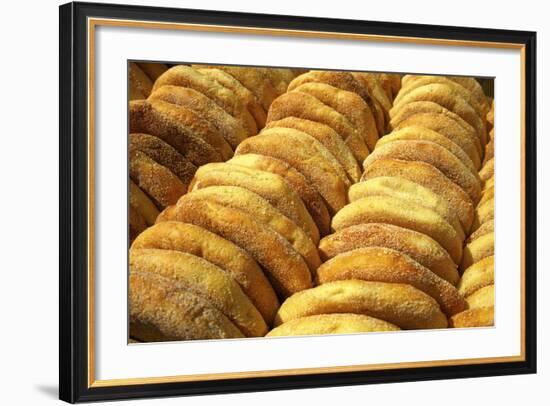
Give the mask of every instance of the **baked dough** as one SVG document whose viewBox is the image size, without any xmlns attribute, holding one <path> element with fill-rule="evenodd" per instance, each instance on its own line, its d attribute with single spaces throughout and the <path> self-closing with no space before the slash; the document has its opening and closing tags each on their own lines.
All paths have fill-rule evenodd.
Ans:
<svg viewBox="0 0 550 406">
<path fill-rule="evenodd" d="M 231 276 L 237 283 L 262 315 L 267 324 L 271 325 L 275 314 L 280 304 L 272 287 L 261 269 L 254 259 L 244 250 L 227 240 L 203 228 L 190 224 L 179 222 L 170 221 L 159 223 L 147 229 L 136 238 L 132 245 L 132 249 L 141 249 L 148 248 L 180 251 L 200 257 L 217 266 Z"/>
<path fill-rule="evenodd" d="M 159 211 L 155 205 L 147 195 L 130 179 L 129 182 L 129 206 L 138 213 L 140 217 L 144 220 L 146 226 L 150 226 L 154 224 L 158 215 L 159 215 Z"/>
<path fill-rule="evenodd" d="M 275 327 L 295 319 L 321 314 L 348 313 L 363 314 L 389 322 L 403 329 L 419 329 L 442 328 L 447 327 L 447 319 L 434 299 L 410 285 L 394 283 L 373 282 L 357 280 L 346 280 L 328 283 L 297 293 L 285 301 L 280 308 L 275 318 Z"/>
<path fill-rule="evenodd" d="M 275 208 L 259 195 L 241 187 L 229 186 L 212 186 L 206 188 L 194 191 L 182 197 L 178 203 L 184 201 L 206 201 L 241 210 L 249 215 L 257 221 L 268 226 L 286 239 L 289 243 L 304 259 L 312 273 L 319 267 L 321 263 L 316 246 L 305 232 L 301 228 Z M 177 208 L 174 214 L 177 220 Z"/>
<path fill-rule="evenodd" d="M 250 136 L 258 133 L 258 128 L 254 119 L 242 101 L 235 93 L 210 77 L 202 74 L 192 67 L 183 65 L 178 65 L 171 68 L 161 75 L 156 81 L 153 87 L 153 92 L 164 85 L 169 85 L 185 87 L 193 89 L 203 94 L 208 97 L 230 114 L 240 121 Z"/>
<path fill-rule="evenodd" d="M 262 267 L 279 296 L 283 298 L 301 290 L 311 287 L 311 274 L 307 265 L 298 252 L 279 234 L 266 225 L 262 224 L 243 211 L 223 206 L 212 202 L 184 200 L 177 205 L 177 220 L 193 224 L 204 228 L 232 242 L 249 253 Z"/>
<path fill-rule="evenodd" d="M 130 62 L 128 66 L 129 90 L 129 100 L 133 100 L 146 99 L 151 92 L 153 86 L 153 82 L 141 68 L 134 62 Z"/>
<path fill-rule="evenodd" d="M 186 187 L 177 176 L 172 173 L 169 169 L 159 164 L 142 152 L 137 150 L 129 152 L 129 168 L 130 178 L 144 191 L 152 198 L 158 208 L 162 208 L 176 203 L 179 197 L 186 192 Z"/>
<path fill-rule="evenodd" d="M 249 190 L 261 196 L 287 217 L 293 221 L 305 231 L 315 244 L 317 244 L 320 236 L 317 228 L 311 217 L 300 198 L 288 185 L 283 178 L 270 172 L 253 169 L 242 166 L 226 163 L 212 163 L 199 168 L 189 188 L 190 191 L 205 188 L 211 186 L 238 186 Z"/>
<path fill-rule="evenodd" d="M 415 125 L 410 125 L 396 130 L 381 138 L 377 144 L 377 149 L 389 143 L 396 141 L 411 140 L 432 142 L 437 144 L 449 151 L 465 165 L 476 178 L 478 170 L 470 158 L 461 147 L 448 138 L 437 132 L 421 126 Z"/>
<path fill-rule="evenodd" d="M 349 191 L 349 201 L 353 202 L 362 198 L 373 196 L 384 196 L 395 197 L 418 205 L 434 211 L 446 220 L 455 230 L 462 241 L 466 238 L 461 224 L 456 215 L 445 200 L 430 190 L 418 184 L 403 178 L 387 176 L 374 178 L 352 185 Z"/>
<path fill-rule="evenodd" d="M 376 148 L 367 158 L 364 163 L 365 168 L 377 160 L 386 158 L 410 161 L 418 161 L 427 163 L 437 168 L 452 181 L 459 186 L 469 195 L 473 202 L 478 202 L 481 194 L 481 185 L 480 180 L 477 174 L 471 172 L 462 162 L 446 149 L 435 143 L 427 141 L 402 140 L 404 141 L 394 141 Z"/>
<path fill-rule="evenodd" d="M 410 285 L 434 298 L 439 304 L 442 310 L 448 317 L 466 309 L 466 303 L 455 287 L 403 253 L 392 249 L 380 247 L 368 247 L 357 249 L 338 255 L 321 265 L 317 271 L 317 279 L 320 284 L 341 280 L 360 280 L 391 283 L 398 283 Z"/>
<path fill-rule="evenodd" d="M 224 110 L 213 101 L 206 96 L 190 88 L 166 85 L 156 90 L 149 96 L 149 101 L 162 101 L 184 107 L 194 112 L 204 120 L 208 121 L 222 136 L 229 146 L 233 149 L 248 136 L 247 132 L 240 122 Z"/>
<path fill-rule="evenodd" d="M 173 280 L 148 272 L 135 272 L 130 272 L 129 281 L 130 336 L 140 341 L 147 342 L 229 338 L 244 338 L 243 334 L 225 315 L 206 300 L 192 292 L 181 289 Z"/>
<path fill-rule="evenodd" d="M 362 137 L 353 127 L 347 118 L 332 108 L 326 105 L 311 95 L 301 92 L 291 92 L 282 95 L 273 102 L 268 113 L 267 123 L 289 117 L 295 117 L 309 120 L 327 125 L 335 131 L 343 140 L 353 154 L 356 160 L 361 164 L 370 152 Z"/>
<path fill-rule="evenodd" d="M 196 170 L 196 166 L 190 162 L 176 150 L 171 146 L 159 138 L 148 134 L 136 133 L 132 133 L 129 137 L 129 151 L 141 151 L 155 161 L 164 166 L 177 176 L 186 187 L 190 182 Z"/>
<path fill-rule="evenodd" d="M 332 228 L 337 231 L 350 226 L 365 223 L 386 223 L 407 228 L 426 234 L 438 242 L 449 254 L 455 263 L 459 264 L 462 254 L 462 239 L 449 223 L 434 211 L 398 198 L 386 196 L 371 196 L 348 204 L 335 215 L 332 221 Z"/>
<path fill-rule="evenodd" d="M 456 328 L 481 327 L 489 327 L 494 325 L 494 307 L 478 307 L 471 309 L 465 311 L 453 316 L 450 320 L 450 326 Z"/>
<path fill-rule="evenodd" d="M 223 160 L 220 153 L 211 145 L 197 134 L 178 122 L 172 117 L 167 116 L 159 106 L 153 107 L 147 100 L 141 100 L 137 101 L 131 101 L 129 107 L 129 133 L 143 133 L 152 135 L 160 138 L 174 148 L 194 165 L 199 166 L 211 162 L 215 162 Z"/>
<path fill-rule="evenodd" d="M 474 216 L 474 206 L 469 196 L 457 185 L 448 178 L 440 171 L 432 165 L 418 161 L 406 161 L 394 159 L 379 159 L 368 166 L 365 170 L 362 176 L 362 180 L 366 180 L 377 177 L 384 176 L 391 176 L 400 177 L 412 181 L 425 187 L 443 198 L 457 215 L 466 233 L 470 230 Z"/>
<path fill-rule="evenodd" d="M 354 128 L 360 135 L 363 139 L 369 150 L 373 150 L 378 139 L 378 132 L 373 115 L 369 107 L 366 103 L 358 94 L 344 90 L 338 88 L 325 83 L 308 82 L 294 88 L 291 91 L 306 93 L 316 98 L 325 104 L 329 106 L 347 118 Z"/>
<path fill-rule="evenodd" d="M 486 257 L 494 255 L 494 232 L 489 232 L 482 235 L 470 242 L 465 246 L 464 251 L 463 258 L 460 266 L 460 270 L 463 271 L 473 264 Z"/>
<path fill-rule="evenodd" d="M 474 264 L 464 271 L 460 283 L 459 281 L 458 289 L 461 294 L 466 297 L 478 290 L 489 285 L 494 284 L 494 256 L 490 256 L 485 258 L 484 258 Z"/>
<path fill-rule="evenodd" d="M 474 308 L 483 307 L 487 307 L 494 306 L 494 284 L 491 284 L 480 289 L 476 291 L 467 297 L 466 300 L 470 309 Z"/>
<path fill-rule="evenodd" d="M 261 105 L 261 104 L 253 93 L 227 72 L 216 68 L 196 68 L 196 70 L 202 74 L 211 78 L 218 82 L 223 86 L 234 92 L 237 96 L 244 104 L 249 112 L 254 118 L 258 129 L 264 128 L 267 115 L 267 111 Z"/>
<path fill-rule="evenodd" d="M 326 261 L 340 254 L 360 248 L 375 247 L 384 247 L 396 250 L 407 255 L 442 278 L 454 285 L 458 284 L 459 276 L 456 266 L 447 252 L 437 242 L 427 235 L 405 228 L 383 223 L 361 224 L 345 228 L 322 239 L 319 245 L 319 252 L 322 260 Z"/>
<path fill-rule="evenodd" d="M 313 137 L 326 147 L 337 160 L 344 169 L 351 183 L 359 181 L 361 174 L 361 170 L 351 151 L 336 132 L 326 125 L 309 120 L 292 117 L 287 117 L 280 120 L 270 122 L 265 129 L 274 128 L 289 128 L 301 131 Z"/>
<path fill-rule="evenodd" d="M 304 133 L 289 129 L 270 129 L 257 136 L 249 138 L 239 145 L 236 151 L 236 155 L 252 153 L 269 156 L 282 160 L 300 172 L 324 199 L 331 214 L 335 213 L 347 203 L 347 186 L 344 180 L 348 181 L 342 167 L 341 172 L 337 171 L 334 165 L 336 159 L 331 163 L 328 151 L 318 141 Z"/>
<path fill-rule="evenodd" d="M 321 236 L 328 234 L 330 229 L 330 216 L 326 205 L 322 197 L 318 192 L 299 171 L 282 160 L 265 155 L 251 154 L 244 154 L 240 155 L 236 155 L 227 163 L 243 166 L 254 169 L 271 172 L 282 177 L 288 184 L 300 197 L 315 223 L 316 224 Z"/>
<path fill-rule="evenodd" d="M 247 296 L 243 292 L 239 286 L 228 274 L 218 267 L 204 259 L 184 252 L 158 249 L 130 249 L 129 266 L 132 272 L 153 273 L 167 278 L 177 285 L 180 289 L 190 291 L 207 300 L 219 310 L 235 324 L 245 336 L 254 337 L 259 337 L 267 334 L 267 326 L 263 318 Z"/>
<path fill-rule="evenodd" d="M 343 334 L 388 331 L 396 331 L 401 329 L 390 323 L 369 316 L 349 313 L 335 314 L 329 314 L 315 315 L 291 320 L 275 328 L 268 333 L 265 337 L 297 336 L 310 335 Z"/>
</svg>

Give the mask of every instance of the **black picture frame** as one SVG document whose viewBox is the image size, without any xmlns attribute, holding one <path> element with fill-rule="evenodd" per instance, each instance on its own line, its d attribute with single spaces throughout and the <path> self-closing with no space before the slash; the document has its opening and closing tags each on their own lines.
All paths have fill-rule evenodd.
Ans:
<svg viewBox="0 0 550 406">
<path fill-rule="evenodd" d="M 60 161 L 60 243 L 59 296 L 60 336 L 59 349 L 60 355 L 59 398 L 68 402 L 76 402 L 151 397 L 242 392 L 428 380 L 536 373 L 536 100 L 536 32 L 441 26 L 256 14 L 90 3 L 71 3 L 60 6 L 59 48 L 60 52 Z M 88 291 L 86 273 L 88 262 L 88 251 L 87 126 L 87 17 L 97 17 L 154 21 L 332 32 L 520 44 L 524 46 L 525 58 L 525 257 L 525 360 L 517 362 L 384 370 L 363 372 L 344 372 L 303 375 L 135 385 L 104 387 L 88 387 L 88 321 L 87 317 Z"/>
</svg>

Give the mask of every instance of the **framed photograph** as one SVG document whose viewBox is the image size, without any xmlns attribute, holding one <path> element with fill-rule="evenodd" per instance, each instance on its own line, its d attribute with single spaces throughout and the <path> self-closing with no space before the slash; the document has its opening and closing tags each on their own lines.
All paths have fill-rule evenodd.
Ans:
<svg viewBox="0 0 550 406">
<path fill-rule="evenodd" d="M 532 32 L 84 3 L 70 3 L 60 7 L 60 398 L 68 402 L 283 389 L 536 373 L 536 34 Z"/>
</svg>

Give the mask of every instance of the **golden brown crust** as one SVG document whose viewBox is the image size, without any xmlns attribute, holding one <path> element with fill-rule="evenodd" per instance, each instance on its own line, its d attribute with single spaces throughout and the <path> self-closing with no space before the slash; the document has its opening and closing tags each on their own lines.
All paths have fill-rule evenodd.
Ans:
<svg viewBox="0 0 550 406">
<path fill-rule="evenodd" d="M 343 179 L 349 182 L 342 168 L 339 174 L 333 165 L 336 161 L 333 156 L 334 163 L 327 159 L 329 152 L 318 142 L 314 138 L 296 130 L 286 129 L 269 129 L 264 133 L 246 140 L 240 144 L 236 151 L 236 155 L 252 153 L 269 156 L 282 160 L 300 172 L 324 199 L 330 212 L 334 213 L 344 206 L 347 201 L 347 186 Z"/>
<path fill-rule="evenodd" d="M 210 202 L 196 201 L 182 201 L 177 207 L 177 216 L 174 220 L 190 223 L 204 228 L 229 240 L 249 253 L 262 267 L 277 293 L 283 298 L 301 290 L 311 287 L 311 274 L 307 265 L 298 252 L 279 234 L 270 228 L 258 222 L 245 212 Z"/>
<path fill-rule="evenodd" d="M 240 210 L 247 213 L 258 222 L 268 226 L 286 239 L 289 243 L 304 259 L 312 273 L 319 267 L 321 263 L 316 246 L 305 232 L 296 224 L 259 195 L 241 187 L 229 186 L 213 186 L 194 191 L 182 197 L 178 203 L 184 201 L 207 201 Z"/>
<path fill-rule="evenodd" d="M 476 100 L 479 105 L 483 108 L 484 113 L 489 112 L 490 108 L 490 104 L 484 92 L 482 87 L 478 81 L 474 77 L 454 76 L 448 76 L 447 78 L 459 84 L 468 90 Z"/>
<path fill-rule="evenodd" d="M 269 77 L 264 74 L 261 69 L 250 67 L 229 66 L 223 65 L 210 66 L 206 65 L 206 67 L 219 69 L 224 71 L 232 76 L 253 93 L 260 102 L 265 111 L 267 111 L 273 101 L 278 95 L 277 91 L 270 82 Z"/>
<path fill-rule="evenodd" d="M 396 159 L 410 161 L 418 161 L 427 163 L 433 166 L 439 170 L 452 181 L 459 186 L 469 195 L 473 202 L 478 202 L 481 194 L 481 184 L 479 178 L 471 172 L 468 169 L 460 160 L 447 150 L 439 145 L 429 141 L 425 141 L 404 140 L 402 141 L 394 141 L 376 148 L 367 158 L 364 163 L 364 167 L 367 167 L 377 160 L 382 159 Z"/>
<path fill-rule="evenodd" d="M 495 301 L 494 298 L 494 284 L 491 284 L 480 289 L 469 295 L 466 299 L 469 308 L 487 307 L 494 306 Z"/>
<path fill-rule="evenodd" d="M 393 131 L 379 140 L 376 147 L 378 148 L 394 141 L 407 140 L 429 141 L 437 144 L 446 149 L 450 152 L 464 164 L 475 177 L 477 177 L 477 168 L 467 154 L 458 145 L 448 138 L 437 132 L 421 126 L 415 125 L 411 125 L 406 127 Z"/>
<path fill-rule="evenodd" d="M 322 83 L 308 82 L 294 88 L 291 91 L 306 93 L 316 98 L 326 105 L 329 106 L 347 118 L 354 128 L 360 135 L 363 139 L 369 150 L 373 150 L 378 139 L 378 132 L 373 115 L 369 107 L 366 103 L 358 94 L 337 88 L 328 84 Z"/>
<path fill-rule="evenodd" d="M 383 110 L 385 115 L 385 119 L 388 120 L 388 113 L 392 106 L 392 102 L 393 96 L 389 96 L 384 89 L 379 74 L 362 72 L 352 72 L 352 74 L 357 81 L 365 87 L 367 88 L 371 96 L 375 100 L 379 103 Z"/>
<path fill-rule="evenodd" d="M 478 290 L 486 286 L 494 284 L 494 256 L 489 256 L 480 260 L 469 267 L 464 272 L 458 286 L 458 289 L 461 294 L 466 297 Z"/>
<path fill-rule="evenodd" d="M 454 141 L 465 145 L 469 145 L 468 149 L 473 148 L 468 144 L 472 144 L 481 159 L 483 150 L 475 129 L 458 115 L 442 106 L 434 102 L 428 101 L 417 101 L 409 103 L 401 108 L 399 112 L 390 120 L 390 128 L 396 128 L 401 125 L 405 126 L 408 123 L 416 123 L 440 132 L 449 137 Z M 421 116 L 416 118 L 417 114 Z"/>
<path fill-rule="evenodd" d="M 222 70 L 215 68 L 196 68 L 200 73 L 210 77 L 235 93 L 239 99 L 240 98 L 250 113 L 255 119 L 258 130 L 264 127 L 267 116 L 267 110 L 264 109 L 254 94 L 230 74 Z"/>
<path fill-rule="evenodd" d="M 267 326 L 263 318 L 247 296 L 243 292 L 237 283 L 224 271 L 205 259 L 183 252 L 159 249 L 130 249 L 129 266 L 132 272 L 150 273 L 168 278 L 182 290 L 187 290 L 207 300 L 233 322 L 247 337 L 259 337 L 267 334 Z"/>
<path fill-rule="evenodd" d="M 428 294 L 438 302 L 443 311 L 448 317 L 466 309 L 466 303 L 455 287 L 403 253 L 392 249 L 380 247 L 368 247 L 357 249 L 338 255 L 321 265 L 317 272 L 317 280 L 321 284 L 338 280 L 360 280 L 380 282 L 408 284 Z"/>
<path fill-rule="evenodd" d="M 319 245 L 319 251 L 321 258 L 325 261 L 338 255 L 358 248 L 377 247 L 384 247 L 396 250 L 407 255 L 442 278 L 454 285 L 458 283 L 459 277 L 456 266 L 447 252 L 437 242 L 427 235 L 405 228 L 382 223 L 370 223 L 351 226 L 343 229 L 322 239 Z"/>
<path fill-rule="evenodd" d="M 266 155 L 250 154 L 235 155 L 228 163 L 239 165 L 254 169 L 271 172 L 282 177 L 295 192 L 299 195 L 318 228 L 320 235 L 323 236 L 329 233 L 330 227 L 330 216 L 326 205 L 322 197 L 317 191 L 298 170 L 281 160 Z"/>
<path fill-rule="evenodd" d="M 288 128 L 301 131 L 315 138 L 327 148 L 337 160 L 344 169 L 351 183 L 359 181 L 361 174 L 361 170 L 358 164 L 349 148 L 335 131 L 329 127 L 323 124 L 309 120 L 292 117 L 286 117 L 286 118 L 268 123 L 265 129 L 276 128 Z"/>
<path fill-rule="evenodd" d="M 453 316 L 450 320 L 450 327 L 458 328 L 479 327 L 489 327 L 494 325 L 494 307 L 476 307 L 478 308 L 469 309 L 465 311 Z"/>
<path fill-rule="evenodd" d="M 129 285 L 130 335 L 142 342 L 233 338 L 240 338 L 244 337 L 241 331 L 224 315 L 206 300 L 191 292 L 180 289 L 178 285 L 167 278 L 150 273 L 140 272 L 130 272 Z"/>
<path fill-rule="evenodd" d="M 376 73 L 381 85 L 387 94 L 389 99 L 393 102 L 393 100 L 398 93 L 401 87 L 401 83 L 402 79 L 401 74 L 393 73 Z"/>
<path fill-rule="evenodd" d="M 410 229 L 426 234 L 438 242 L 449 254 L 455 263 L 459 263 L 462 255 L 462 241 L 452 226 L 434 211 L 398 198 L 385 196 L 373 196 L 363 198 L 347 205 L 336 214 L 332 221 L 332 228 L 337 231 L 353 225 L 369 223 L 386 223 Z"/>
<path fill-rule="evenodd" d="M 456 215 L 445 200 L 430 190 L 416 183 L 403 178 L 395 177 L 377 177 L 352 185 L 349 191 L 349 200 L 352 202 L 370 196 L 384 196 L 395 197 L 429 209 L 434 211 L 446 220 L 455 230 L 461 240 L 464 240 L 465 234 L 461 224 Z"/>
<path fill-rule="evenodd" d="M 283 303 L 276 316 L 275 321 L 276 326 L 294 319 L 320 314 L 347 313 L 363 314 L 389 322 L 404 329 L 414 329 L 443 328 L 447 327 L 447 320 L 434 299 L 410 285 L 356 280 L 345 280 L 324 284 L 298 293 L 289 298 Z"/>
<path fill-rule="evenodd" d="M 195 190 L 205 188 L 211 186 L 238 186 L 249 190 L 259 195 L 265 199 L 287 217 L 293 221 L 304 230 L 314 243 L 317 244 L 320 236 L 317 228 L 314 222 L 299 196 L 288 185 L 283 178 L 270 172 L 253 169 L 238 165 L 226 163 L 213 163 L 200 167 L 196 173 L 189 190 Z"/>
<path fill-rule="evenodd" d="M 486 257 L 494 255 L 494 232 L 489 232 L 484 234 L 473 240 L 466 245 L 464 249 L 462 261 L 459 268 L 461 272 L 462 272 L 475 263 L 481 260 Z"/>
<path fill-rule="evenodd" d="M 130 62 L 129 65 L 128 77 L 129 81 L 129 100 L 133 100 L 146 99 L 151 92 L 153 86 L 153 82 L 151 80 L 143 70 L 134 62 Z"/>
<path fill-rule="evenodd" d="M 333 129 L 344 141 L 354 155 L 357 161 L 361 163 L 369 155 L 369 150 L 362 137 L 353 127 L 349 120 L 337 111 L 326 105 L 314 97 L 308 94 L 300 92 L 292 92 L 281 95 L 273 102 L 268 113 L 267 123 L 289 117 L 295 117 L 309 120 L 321 123 L 326 125 Z"/>
<path fill-rule="evenodd" d="M 413 126 L 420 126 L 436 132 L 444 136 L 460 147 L 467 155 L 473 164 L 474 167 L 477 171 L 481 166 L 481 147 L 479 141 L 476 137 L 474 132 L 471 134 L 462 127 L 454 120 L 445 114 L 439 113 L 417 113 L 403 120 L 393 128 L 399 130 Z M 411 102 L 411 105 L 416 104 Z"/>
<path fill-rule="evenodd" d="M 456 213 L 465 231 L 469 231 L 473 221 L 474 215 L 474 207 L 472 202 L 468 195 L 457 185 L 449 179 L 440 171 L 432 165 L 423 162 L 415 161 L 405 161 L 393 159 L 379 159 L 367 167 L 363 173 L 362 180 L 365 180 L 381 176 L 394 176 L 404 178 L 419 184 L 429 189 L 446 200 L 449 205 Z"/>
<path fill-rule="evenodd" d="M 159 137 L 174 148 L 194 165 L 199 166 L 211 162 L 221 161 L 222 158 L 220 154 L 214 147 L 172 118 L 166 115 L 160 110 L 154 107 L 147 100 L 131 101 L 129 107 L 129 133 L 144 133 Z"/>
<path fill-rule="evenodd" d="M 485 182 L 491 177 L 494 175 L 494 157 L 488 160 L 487 160 L 482 168 L 479 173 L 479 176 L 482 181 Z"/>
<path fill-rule="evenodd" d="M 169 169 L 159 164 L 140 151 L 131 151 L 129 154 L 129 171 L 131 179 L 144 191 L 153 199 L 158 208 L 162 208 L 176 203 L 179 197 L 186 192 L 186 187 L 177 176 L 172 173 Z"/>
<path fill-rule="evenodd" d="M 219 153 L 222 160 L 228 159 L 233 155 L 233 151 L 231 147 L 223 137 L 216 127 L 212 125 L 209 121 L 203 119 L 201 115 L 185 107 L 160 100 L 154 100 L 148 99 L 149 103 L 158 111 L 166 117 L 176 121 L 178 125 L 184 127 L 188 131 L 209 144 Z"/>
<path fill-rule="evenodd" d="M 273 289 L 260 267 L 248 253 L 231 242 L 203 228 L 191 224 L 169 221 L 159 223 L 149 228 L 138 236 L 132 245 L 132 249 L 150 248 L 180 251 L 203 258 L 228 273 L 239 285 L 261 314 L 268 325 L 270 325 L 279 306 L 279 302 Z"/>
<path fill-rule="evenodd" d="M 130 179 L 129 182 L 129 204 L 130 208 L 136 211 L 143 220 L 145 222 L 146 226 L 150 226 L 154 224 L 159 213 L 158 209 L 150 198 Z"/>
<path fill-rule="evenodd" d="M 213 101 L 206 96 L 192 89 L 188 88 L 167 85 L 156 90 L 150 95 L 149 100 L 154 101 L 160 100 L 169 103 L 184 107 L 194 112 L 204 120 L 208 121 L 219 132 L 230 147 L 234 149 L 243 140 L 248 136 L 247 132 L 240 122 L 224 110 Z"/>
<path fill-rule="evenodd" d="M 486 199 L 483 203 L 478 205 L 476 209 L 472 230 L 476 230 L 485 223 L 494 219 L 494 196 Z"/>
<path fill-rule="evenodd" d="M 390 117 L 395 117 L 403 107 L 412 102 L 421 101 L 432 101 L 453 112 L 462 118 L 475 129 L 478 137 L 482 146 L 486 144 L 486 126 L 473 107 L 459 94 L 450 86 L 442 84 L 435 83 L 421 86 L 413 90 L 402 98 L 399 104 L 395 104 L 390 112 Z"/>
<path fill-rule="evenodd" d="M 315 315 L 291 320 L 275 328 L 268 333 L 266 337 L 296 336 L 307 335 L 344 334 L 385 331 L 396 331 L 400 330 L 397 326 L 370 316 L 346 313 L 340 314 L 329 314 Z"/>
<path fill-rule="evenodd" d="M 129 151 L 141 151 L 158 163 L 166 167 L 179 178 L 186 187 L 187 187 L 195 173 L 196 167 L 170 145 L 159 138 L 148 134 L 136 133 L 132 133 L 129 137 Z"/>
<path fill-rule="evenodd" d="M 468 243 L 473 241 L 487 234 L 494 232 L 494 220 L 489 220 L 483 224 L 476 230 L 471 234 L 467 240 Z"/>
<path fill-rule="evenodd" d="M 247 109 L 242 100 L 232 91 L 210 77 L 202 74 L 190 66 L 178 65 L 171 68 L 159 77 L 155 83 L 153 88 L 153 92 L 164 85 L 171 85 L 191 88 L 203 94 L 211 99 L 226 111 L 240 121 L 250 135 L 255 135 L 258 131 L 255 120 Z"/>
<path fill-rule="evenodd" d="M 480 118 L 484 119 L 487 112 L 484 107 L 472 93 L 462 85 L 455 81 L 443 76 L 419 75 L 405 75 L 408 76 L 413 76 L 413 80 L 407 80 L 405 84 L 402 87 L 398 95 L 394 101 L 394 105 L 399 105 L 401 99 L 402 99 L 413 90 L 422 86 L 432 84 L 442 84 L 451 88 L 453 93 L 463 98 L 468 104 L 472 106 Z"/>
<path fill-rule="evenodd" d="M 295 78 L 288 86 L 289 92 L 306 83 L 323 83 L 348 92 L 355 93 L 361 97 L 367 104 L 374 117 L 376 126 L 376 131 L 379 135 L 383 134 L 385 125 L 383 112 L 373 100 L 369 92 L 367 87 L 358 82 L 350 72 L 338 71 L 322 71 L 312 70 Z"/>
</svg>

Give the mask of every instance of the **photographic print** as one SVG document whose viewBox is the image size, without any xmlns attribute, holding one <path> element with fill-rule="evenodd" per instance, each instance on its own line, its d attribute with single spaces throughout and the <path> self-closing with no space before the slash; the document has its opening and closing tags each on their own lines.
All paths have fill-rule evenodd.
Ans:
<svg viewBox="0 0 550 406">
<path fill-rule="evenodd" d="M 536 114 L 535 85 L 536 34 L 532 32 L 238 13 L 155 7 L 70 3 L 60 7 L 60 398 L 69 402 L 303 388 L 531 373 L 536 372 Z"/>
<path fill-rule="evenodd" d="M 131 61 L 128 66 L 129 112 L 129 302 L 130 338 L 139 342 L 382 332 L 403 330 L 494 326 L 494 111 L 493 78 L 313 70 L 309 69 L 156 63 Z"/>
</svg>

